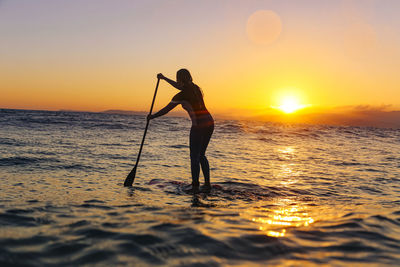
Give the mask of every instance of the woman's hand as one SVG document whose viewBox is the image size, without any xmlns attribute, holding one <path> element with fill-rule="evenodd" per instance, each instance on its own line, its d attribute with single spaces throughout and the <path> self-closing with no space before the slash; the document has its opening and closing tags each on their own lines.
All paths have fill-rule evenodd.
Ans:
<svg viewBox="0 0 400 267">
<path fill-rule="evenodd" d="M 165 77 L 162 73 L 158 73 L 160 74 L 157 74 L 157 78 L 160 79 L 164 79 Z"/>
<path fill-rule="evenodd" d="M 148 116 L 147 114 L 147 121 L 149 121 L 154 118 L 153 115 L 149 114 Z"/>
</svg>

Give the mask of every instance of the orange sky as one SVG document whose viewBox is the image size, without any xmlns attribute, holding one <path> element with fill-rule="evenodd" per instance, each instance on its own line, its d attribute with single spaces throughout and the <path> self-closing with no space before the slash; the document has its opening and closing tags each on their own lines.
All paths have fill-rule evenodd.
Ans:
<svg viewBox="0 0 400 267">
<path fill-rule="evenodd" d="M 363 105 L 374 106 L 389 105 L 386 109 L 400 109 L 400 20 L 397 14 L 400 9 L 400 2 L 394 0 L 378 2 L 373 0 L 353 1 L 210 1 L 122 1 L 117 4 L 112 1 L 80 1 L 76 3 L 68 1 L 6 1 L 0 2 L 0 53 L 1 89 L 0 108 L 47 109 L 53 110 L 64 109 L 99 111 L 110 109 L 137 110 L 149 110 L 158 71 L 174 79 L 177 69 L 184 67 L 191 71 L 195 82 L 204 90 L 207 107 L 215 114 L 241 114 L 256 115 L 279 105 L 282 98 L 286 95 L 296 96 L 302 104 L 315 108 L 326 108 Z M 176 91 L 162 82 L 159 89 L 155 110 L 167 104 Z"/>
</svg>

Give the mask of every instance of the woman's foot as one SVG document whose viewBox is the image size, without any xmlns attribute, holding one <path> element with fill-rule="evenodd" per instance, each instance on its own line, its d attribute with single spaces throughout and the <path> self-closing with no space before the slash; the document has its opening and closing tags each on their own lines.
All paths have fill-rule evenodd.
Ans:
<svg viewBox="0 0 400 267">
<path fill-rule="evenodd" d="M 190 193 L 196 194 L 200 192 L 199 187 L 199 185 L 194 185 L 193 184 L 185 186 L 184 192 L 185 191 L 187 193 L 192 194 Z"/>
<path fill-rule="evenodd" d="M 198 184 L 197 186 L 194 185 L 193 184 L 191 189 L 189 189 L 189 193 L 191 193 L 196 194 L 200 192 Z"/>
<path fill-rule="evenodd" d="M 209 183 L 207 183 L 203 185 L 200 190 L 202 192 L 207 192 L 207 193 L 211 191 L 211 184 Z"/>
</svg>

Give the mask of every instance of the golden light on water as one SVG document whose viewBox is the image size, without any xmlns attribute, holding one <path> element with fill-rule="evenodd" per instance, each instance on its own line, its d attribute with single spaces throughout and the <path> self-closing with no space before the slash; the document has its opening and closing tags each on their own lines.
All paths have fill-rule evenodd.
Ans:
<svg viewBox="0 0 400 267">
<path fill-rule="evenodd" d="M 291 159 L 295 156 L 297 152 L 295 148 L 296 147 L 290 146 L 284 146 L 276 149 L 276 151 L 280 158 L 282 158 L 286 160 L 290 160 Z"/>
<path fill-rule="evenodd" d="M 293 146 L 283 146 L 275 149 L 275 152 L 278 156 L 281 162 L 273 167 L 273 174 L 277 179 L 281 185 L 286 186 L 291 184 L 295 184 L 299 182 L 299 176 L 303 173 L 295 167 L 293 162 L 289 163 L 285 163 L 290 160 L 291 161 L 297 157 L 298 152 L 297 147 Z"/>
<path fill-rule="evenodd" d="M 251 218 L 251 221 L 258 224 L 258 229 L 263 232 L 267 235 L 273 237 L 283 237 L 286 235 L 288 228 L 301 227 L 306 227 L 313 223 L 314 223 L 314 219 L 308 215 L 300 205 L 298 205 L 288 208 L 282 208 L 273 210 L 267 209 L 263 210 L 264 217 L 257 217 L 255 216 Z"/>
<path fill-rule="evenodd" d="M 267 234 L 268 236 L 275 237 L 281 237 L 285 236 L 286 232 L 286 231 L 284 228 L 281 232 L 273 231 L 268 231 Z"/>
<path fill-rule="evenodd" d="M 256 224 L 258 229 L 267 235 L 273 237 L 284 237 L 290 228 L 303 227 L 307 227 L 315 221 L 308 213 L 308 207 L 300 202 L 289 198 L 281 198 L 274 201 L 273 205 L 267 205 L 273 208 L 264 208 L 260 209 L 255 213 L 249 215 L 249 219 Z M 277 178 L 283 186 L 299 182 L 297 177 L 301 174 L 297 169 L 292 167 L 291 164 L 283 164 L 275 166 L 276 173 L 273 176 Z M 281 158 L 286 160 L 295 157 L 298 152 L 296 146 L 283 146 L 277 148 L 275 152 Z"/>
</svg>

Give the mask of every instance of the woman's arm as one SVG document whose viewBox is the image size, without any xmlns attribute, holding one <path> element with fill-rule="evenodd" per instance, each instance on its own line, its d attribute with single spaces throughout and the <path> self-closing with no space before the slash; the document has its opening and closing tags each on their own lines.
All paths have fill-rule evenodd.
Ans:
<svg viewBox="0 0 400 267">
<path fill-rule="evenodd" d="M 158 77 L 156 78 L 163 79 L 166 81 L 172 86 L 179 90 L 183 90 L 183 88 L 176 82 L 164 76 L 164 75 L 160 73 L 156 76 Z"/>
<path fill-rule="evenodd" d="M 154 114 L 149 114 L 147 117 L 148 121 L 149 120 L 162 116 L 166 114 L 178 105 L 179 104 L 171 101 L 170 103 L 156 113 Z"/>
</svg>

